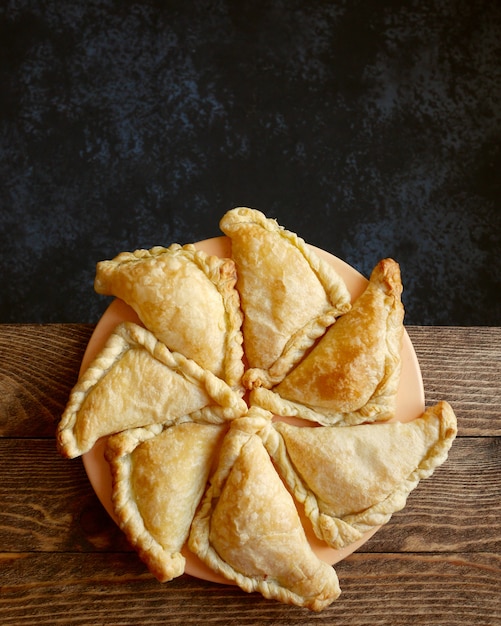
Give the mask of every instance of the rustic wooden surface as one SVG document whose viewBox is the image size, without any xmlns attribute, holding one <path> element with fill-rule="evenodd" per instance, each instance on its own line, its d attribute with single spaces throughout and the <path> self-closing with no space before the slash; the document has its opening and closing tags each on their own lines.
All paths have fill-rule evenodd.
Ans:
<svg viewBox="0 0 501 626">
<path fill-rule="evenodd" d="M 76 381 L 81 358 L 93 330 L 91 325 L 0 325 L 0 625 L 77 624 L 143 625 L 160 624 L 327 624 L 354 625 L 501 626 L 501 328 L 408 327 L 421 365 L 428 406 L 443 398 L 451 403 L 458 417 L 459 432 L 447 462 L 410 495 L 407 506 L 357 552 L 336 566 L 343 594 L 331 607 L 318 614 L 263 599 L 260 595 L 244 593 L 235 587 L 208 583 L 186 575 L 162 586 L 151 576 L 101 506 L 88 481 L 81 460 L 67 461 L 57 454 L 53 435 L 70 390 Z"/>
</svg>

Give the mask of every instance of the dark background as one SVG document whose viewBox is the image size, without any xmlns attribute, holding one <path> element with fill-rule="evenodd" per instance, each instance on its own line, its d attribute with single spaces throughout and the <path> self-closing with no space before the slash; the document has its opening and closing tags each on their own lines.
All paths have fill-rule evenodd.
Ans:
<svg viewBox="0 0 501 626">
<path fill-rule="evenodd" d="M 109 300 L 93 292 L 95 263 L 125 250 L 198 240 L 219 235 L 218 219 L 231 207 L 242 205 L 258 208 L 310 242 L 346 260 L 367 276 L 380 258 L 392 256 L 401 263 L 407 324 L 500 325 L 501 314 L 501 2 L 496 0 L 374 1 L 184 1 L 174 2 L 91 0 L 1 1 L 0 15 L 1 85 L 0 120 L 0 322 L 97 322 Z"/>
</svg>

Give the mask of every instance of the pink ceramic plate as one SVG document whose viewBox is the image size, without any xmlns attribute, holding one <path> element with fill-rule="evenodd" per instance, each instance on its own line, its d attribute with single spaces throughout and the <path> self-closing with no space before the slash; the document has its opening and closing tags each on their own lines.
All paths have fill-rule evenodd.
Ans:
<svg viewBox="0 0 501 626">
<path fill-rule="evenodd" d="M 396 419 L 403 422 L 412 420 L 424 412 L 424 391 L 420 368 L 414 349 L 407 333 L 405 331 L 402 349 L 402 369 L 397 401 Z M 86 369 L 91 361 L 98 353 L 117 324 L 123 321 L 139 321 L 134 311 L 119 299 L 112 302 L 98 323 L 88 345 L 81 364 L 81 373 Z M 108 465 L 104 457 L 105 439 L 97 441 L 93 449 L 83 456 L 84 466 L 92 486 L 101 502 L 111 517 L 116 521 L 111 500 L 111 477 Z M 299 510 L 310 545 L 319 557 L 330 564 L 334 564 L 340 561 L 363 545 L 378 529 L 374 529 L 365 534 L 360 540 L 340 550 L 333 550 L 316 538 L 309 522 Z M 346 263 L 334 256 L 318 248 L 314 248 L 315 252 L 333 265 L 344 280 L 354 301 L 363 291 L 368 280 Z M 183 553 L 186 558 L 186 573 L 202 579 L 227 584 L 231 583 L 208 568 L 184 546 Z M 225 257 L 230 256 L 230 240 L 225 237 L 217 237 L 199 242 L 195 245 L 209 254 Z"/>
</svg>

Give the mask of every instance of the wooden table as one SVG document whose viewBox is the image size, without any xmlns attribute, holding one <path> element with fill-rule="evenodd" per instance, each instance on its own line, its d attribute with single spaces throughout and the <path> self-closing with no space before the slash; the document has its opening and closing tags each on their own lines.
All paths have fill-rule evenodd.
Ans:
<svg viewBox="0 0 501 626">
<path fill-rule="evenodd" d="M 77 375 L 83 353 L 93 329 L 92 325 L 55 325 L 0 325 L 0 625 L 111 624 L 291 624 L 388 625 L 493 626 L 501 624 L 501 328 L 409 327 L 408 331 L 421 364 L 428 406 L 443 398 L 451 403 L 458 417 L 459 432 L 447 462 L 409 496 L 407 506 L 357 552 L 336 566 L 343 595 L 323 612 L 318 614 L 244 593 L 236 587 L 208 583 L 185 575 L 167 584 L 158 583 L 127 544 L 124 537 L 102 508 L 90 485 L 80 459 L 64 460 L 55 450 L 54 431 Z"/>
</svg>

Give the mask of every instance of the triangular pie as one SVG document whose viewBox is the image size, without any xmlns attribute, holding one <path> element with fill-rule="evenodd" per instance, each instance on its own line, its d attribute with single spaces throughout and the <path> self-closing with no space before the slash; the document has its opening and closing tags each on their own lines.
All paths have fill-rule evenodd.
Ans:
<svg viewBox="0 0 501 626">
<path fill-rule="evenodd" d="M 244 316 L 243 329 L 245 353 L 250 370 L 244 375 L 244 383 L 247 388 L 262 385 L 269 387 L 279 382 L 312 344 L 338 316 L 350 309 L 350 295 L 344 282 L 331 265 L 321 259 L 295 234 L 285 229 L 259 211 L 245 207 L 229 210 L 220 221 L 220 228 L 231 240 L 233 258 L 237 266 L 238 277 L 237 284 Z"/>
<path fill-rule="evenodd" d="M 99 438 L 131 428 L 140 427 L 156 423 L 173 423 L 179 421 L 201 421 L 219 423 L 242 415 L 248 410 L 244 400 L 223 381 L 193 361 L 176 352 L 172 352 L 146 329 L 130 321 L 119 325 L 108 339 L 104 347 L 74 387 L 58 427 L 57 438 L 59 449 L 64 456 L 74 457 L 89 451 Z"/>
<path fill-rule="evenodd" d="M 123 252 L 113 259 L 99 262 L 96 269 L 95 290 L 100 294 L 117 296 L 133 308 L 144 325 L 171 350 L 181 353 L 226 381 L 231 386 L 239 385 L 243 374 L 241 325 L 242 319 L 238 293 L 235 288 L 236 270 L 233 260 L 208 255 L 191 244 L 183 245 L 173 244 L 167 248 L 158 246 L 148 250 L 137 250 L 133 252 Z"/>
<path fill-rule="evenodd" d="M 298 501 L 304 504 L 305 513 L 312 523 L 315 534 L 336 549 L 357 540 L 368 530 L 386 523 L 393 513 L 403 508 L 410 492 L 417 487 L 419 481 L 430 476 L 436 468 L 444 462 L 457 432 L 456 416 L 448 403 L 441 402 L 426 410 L 421 417 L 406 423 L 397 422 L 359 425 L 346 427 L 301 427 L 279 422 L 265 432 L 265 444 L 283 478 Z"/>
<path fill-rule="evenodd" d="M 152 572 L 161 582 L 165 582 L 184 573 L 185 558 L 180 552 L 188 536 L 191 523 L 197 507 L 204 492 L 214 458 L 226 429 L 225 425 L 213 425 L 185 422 L 162 429 L 161 425 L 140 429 L 132 429 L 108 438 L 105 453 L 112 475 L 112 501 L 117 520 L 129 541 Z"/>
<path fill-rule="evenodd" d="M 333 568 L 315 555 L 306 538 L 294 501 L 277 474 L 260 438 L 254 431 L 268 427 L 271 416 L 259 418 L 259 410 L 250 409 L 249 416 L 233 421 L 222 445 L 219 463 L 199 510 L 194 518 L 189 540 L 189 548 L 207 565 L 248 592 L 259 591 L 263 596 L 318 611 L 330 604 L 340 593 L 337 576 Z"/>
<path fill-rule="evenodd" d="M 404 311 L 401 299 L 402 286 L 399 265 L 391 259 L 384 259 L 375 267 L 365 290 L 354 303 L 350 311 L 338 318 L 303 360 L 276 386 L 271 390 L 259 388 L 252 391 L 251 402 L 267 409 L 278 415 L 299 416 L 325 425 L 362 423 L 368 421 L 384 421 L 394 416 L 401 366 L 401 344 L 404 330 L 403 323 Z"/>
</svg>

